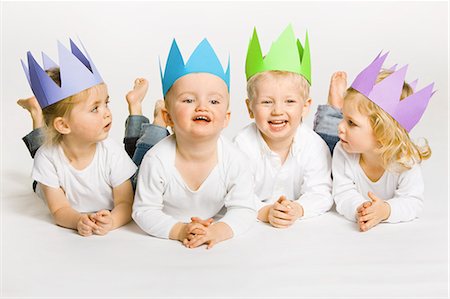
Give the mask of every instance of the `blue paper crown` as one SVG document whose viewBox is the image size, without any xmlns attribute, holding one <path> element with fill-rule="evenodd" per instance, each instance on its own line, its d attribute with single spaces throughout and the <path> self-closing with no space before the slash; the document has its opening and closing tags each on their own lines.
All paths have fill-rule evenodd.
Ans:
<svg viewBox="0 0 450 299">
<path fill-rule="evenodd" d="M 70 96 L 78 93 L 86 89 L 103 82 L 102 78 L 89 55 L 80 40 L 83 49 L 85 54 L 76 46 L 74 42 L 70 39 L 71 52 L 58 41 L 59 66 L 42 51 L 43 64 L 44 68 L 39 65 L 29 50 L 27 53 L 28 68 L 22 60 L 21 61 L 24 71 L 31 88 L 41 107 L 44 108 Z M 61 87 L 54 82 L 46 72 L 47 69 L 58 67 L 60 68 Z"/>
<path fill-rule="evenodd" d="M 176 80 L 185 75 L 192 73 L 209 73 L 217 76 L 225 82 L 228 88 L 228 92 L 230 89 L 230 64 L 228 58 L 228 66 L 225 73 L 224 70 L 216 54 L 206 38 L 204 38 L 191 55 L 187 63 L 185 64 L 175 39 L 173 40 L 166 64 L 164 75 L 163 74 L 160 60 L 160 69 L 163 92 L 164 97 Z"/>
</svg>

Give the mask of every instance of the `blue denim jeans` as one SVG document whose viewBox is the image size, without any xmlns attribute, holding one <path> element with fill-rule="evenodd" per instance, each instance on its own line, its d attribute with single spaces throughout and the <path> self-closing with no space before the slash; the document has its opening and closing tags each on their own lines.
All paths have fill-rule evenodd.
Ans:
<svg viewBox="0 0 450 299">
<path fill-rule="evenodd" d="M 314 126 L 313 128 L 316 133 L 320 135 L 327 144 L 332 154 L 335 146 L 339 140 L 338 133 L 338 123 L 343 119 L 342 112 L 338 109 L 329 105 L 319 105 L 316 112 L 314 122 Z"/>
</svg>

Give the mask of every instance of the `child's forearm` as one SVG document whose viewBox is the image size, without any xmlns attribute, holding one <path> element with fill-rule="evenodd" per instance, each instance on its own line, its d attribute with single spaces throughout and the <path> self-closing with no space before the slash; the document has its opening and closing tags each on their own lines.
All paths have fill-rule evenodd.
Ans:
<svg viewBox="0 0 450 299">
<path fill-rule="evenodd" d="M 113 224 L 112 229 L 115 229 L 124 225 L 130 222 L 131 220 L 132 207 L 130 203 L 126 202 L 122 202 L 115 206 L 113 210 L 111 212 L 111 216 L 113 220 Z"/>
<path fill-rule="evenodd" d="M 233 231 L 229 225 L 223 222 L 216 222 L 218 223 L 214 223 L 210 228 L 212 230 L 213 230 L 216 237 L 215 239 L 216 243 L 218 243 L 228 239 L 232 238 L 234 234 Z"/>
<path fill-rule="evenodd" d="M 62 207 L 53 213 L 53 218 L 56 224 L 63 227 L 77 230 L 77 225 L 80 219 L 82 214 L 70 207 Z"/>
<path fill-rule="evenodd" d="M 262 221 L 263 222 L 268 222 L 268 216 L 271 205 L 267 205 L 263 207 L 258 211 L 258 217 L 257 215 L 258 220 Z"/>
<path fill-rule="evenodd" d="M 183 241 L 186 237 L 184 232 L 185 230 L 185 225 L 187 224 L 180 222 L 179 222 L 173 226 L 169 234 L 169 239 L 174 240 Z"/>
</svg>

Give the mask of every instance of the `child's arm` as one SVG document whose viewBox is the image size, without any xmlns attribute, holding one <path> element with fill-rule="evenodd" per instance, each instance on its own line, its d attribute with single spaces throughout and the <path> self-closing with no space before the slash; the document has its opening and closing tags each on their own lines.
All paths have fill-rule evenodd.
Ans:
<svg viewBox="0 0 450 299">
<path fill-rule="evenodd" d="M 346 155 L 340 143 L 338 143 L 334 151 L 332 163 L 333 185 L 333 195 L 336 205 L 336 209 L 338 213 L 344 216 L 351 221 L 356 221 L 357 208 L 367 201 L 358 191 L 354 182 L 354 175 Z"/>
<path fill-rule="evenodd" d="M 390 199 L 386 199 L 386 203 L 388 203 L 390 207 L 390 215 L 384 222 L 395 223 L 412 220 L 420 215 L 423 209 L 424 185 L 422 173 L 420 165 L 415 165 L 412 169 L 402 172 L 399 177 L 398 186 L 394 194 L 394 197 Z"/>
<path fill-rule="evenodd" d="M 307 218 L 320 215 L 328 211 L 333 206 L 331 170 L 331 156 L 327 147 L 323 141 L 314 134 L 312 139 L 308 141 L 311 145 L 308 149 L 305 148 L 302 153 L 303 157 L 300 157 L 303 168 L 303 180 L 301 188 L 302 194 L 295 202 L 301 206 L 303 210 L 302 218 Z"/>
<path fill-rule="evenodd" d="M 98 225 L 99 229 L 94 231 L 95 234 L 104 235 L 110 231 L 122 226 L 128 223 L 131 219 L 131 214 L 134 194 L 130 179 L 126 181 L 118 186 L 113 188 L 114 207 L 111 212 L 107 210 L 102 210 L 95 213 L 89 217 Z"/>
<path fill-rule="evenodd" d="M 47 202 L 50 211 L 56 224 L 60 226 L 77 230 L 80 235 L 84 236 L 88 236 L 92 235 L 94 231 L 98 229 L 98 226 L 89 218 L 87 214 L 82 214 L 73 209 L 70 205 L 65 195 L 64 191 L 60 188 L 55 188 L 51 187 L 41 184 L 41 188 L 43 192 Z"/>
</svg>

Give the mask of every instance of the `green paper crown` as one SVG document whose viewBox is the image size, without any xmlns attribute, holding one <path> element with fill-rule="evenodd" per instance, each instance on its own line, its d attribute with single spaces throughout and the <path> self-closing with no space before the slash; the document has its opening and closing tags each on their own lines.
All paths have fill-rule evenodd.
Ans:
<svg viewBox="0 0 450 299">
<path fill-rule="evenodd" d="M 272 45 L 268 53 L 263 57 L 258 37 L 256 32 L 256 28 L 254 28 L 253 35 L 250 41 L 247 53 L 246 64 L 246 76 L 247 80 L 254 75 L 261 72 L 272 70 L 288 71 L 302 75 L 309 83 L 311 86 L 311 67 L 309 41 L 307 32 L 306 31 L 305 46 L 303 47 L 300 41 L 296 39 L 291 25 L 289 25 L 280 36 Z"/>
</svg>

